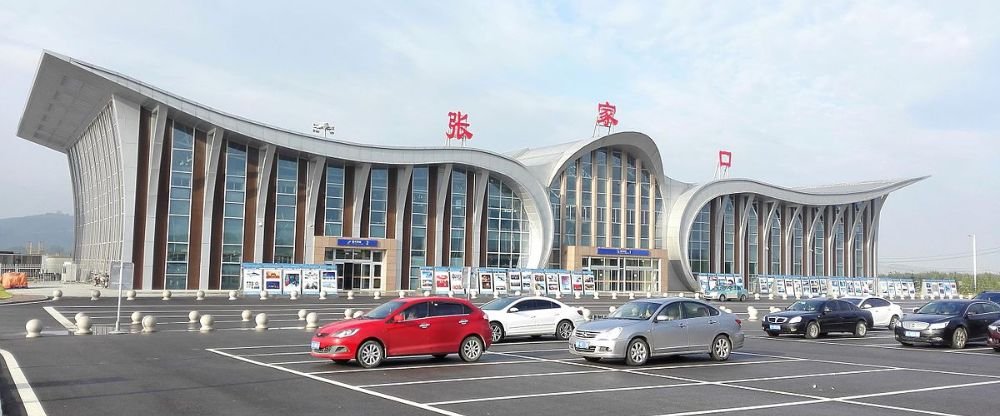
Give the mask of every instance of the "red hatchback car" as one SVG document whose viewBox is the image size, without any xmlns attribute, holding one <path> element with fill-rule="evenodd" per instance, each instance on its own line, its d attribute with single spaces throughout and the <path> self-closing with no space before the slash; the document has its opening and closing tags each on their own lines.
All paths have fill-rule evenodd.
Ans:
<svg viewBox="0 0 1000 416">
<path fill-rule="evenodd" d="M 462 360 L 470 362 L 479 360 L 491 343 L 491 334 L 487 315 L 467 300 L 443 297 L 428 297 L 424 298 L 397 299 L 382 304 L 361 317 L 332 323 L 323 326 L 315 333 L 310 346 L 311 355 L 317 358 L 330 359 L 337 363 L 346 363 L 354 358 L 364 368 L 378 367 L 386 357 L 430 355 L 440 358 L 452 353 L 458 353 Z"/>
<path fill-rule="evenodd" d="M 1000 320 L 999 320 L 992 323 L 988 326 L 987 343 L 988 346 L 992 347 L 995 351 L 1000 352 Z"/>
</svg>

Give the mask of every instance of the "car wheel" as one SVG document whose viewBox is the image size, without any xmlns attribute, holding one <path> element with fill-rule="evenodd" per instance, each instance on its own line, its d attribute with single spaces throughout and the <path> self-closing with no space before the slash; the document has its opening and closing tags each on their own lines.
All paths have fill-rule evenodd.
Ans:
<svg viewBox="0 0 1000 416">
<path fill-rule="evenodd" d="M 966 345 L 968 338 L 966 328 L 960 327 L 954 330 L 950 344 L 951 348 L 956 349 L 964 349 Z"/>
<path fill-rule="evenodd" d="M 890 330 L 894 330 L 899 324 L 900 320 L 898 316 L 894 315 L 893 315 L 890 320 L 888 327 Z"/>
<path fill-rule="evenodd" d="M 347 359 L 332 359 L 332 361 L 336 364 L 345 364 L 349 362 L 351 360 Z"/>
<path fill-rule="evenodd" d="M 819 324 L 814 321 L 807 323 L 805 334 L 805 338 L 810 339 L 814 339 L 819 337 L 820 333 L 820 329 Z"/>
<path fill-rule="evenodd" d="M 779 336 L 779 332 L 765 331 L 768 336 L 771 337 L 777 337 Z"/>
<path fill-rule="evenodd" d="M 587 356 L 589 357 L 584 357 L 585 360 L 593 363 L 598 362 L 602 359 L 599 357 L 591 357 Z"/>
<path fill-rule="evenodd" d="M 745 302 L 747 298 L 747 295 L 743 294 L 745 295 L 740 295 L 739 300 L 741 302 Z"/>
<path fill-rule="evenodd" d="M 853 333 L 855 337 L 865 337 L 867 333 L 867 323 L 864 321 L 858 321 L 855 326 Z"/>
<path fill-rule="evenodd" d="M 556 333 L 556 337 L 561 340 L 565 340 L 569 339 L 573 332 L 574 326 L 572 322 L 567 320 L 562 320 L 557 326 Z"/>
<path fill-rule="evenodd" d="M 719 301 L 721 302 L 725 302 L 727 299 L 728 298 L 724 295 L 720 295 L 719 297 Z"/>
<path fill-rule="evenodd" d="M 629 342 L 626 351 L 626 364 L 630 366 L 639 366 L 645 364 L 649 357 L 649 348 L 647 343 L 643 339 L 635 338 Z"/>
<path fill-rule="evenodd" d="M 384 359 L 384 349 L 380 343 L 374 340 L 368 340 L 360 346 L 356 354 L 356 360 L 363 368 L 373 368 L 379 366 Z"/>
<path fill-rule="evenodd" d="M 721 334 L 716 336 L 711 346 L 710 355 L 713 360 L 718 361 L 725 361 L 729 359 L 732 349 L 732 345 L 728 336 Z"/>
<path fill-rule="evenodd" d="M 433 354 L 433 357 L 436 359 L 443 359 L 449 354 Z"/>
<path fill-rule="evenodd" d="M 461 360 L 468 362 L 474 362 L 479 360 L 483 354 L 484 350 L 483 342 L 477 336 L 467 336 L 462 342 L 459 353 Z"/>
<path fill-rule="evenodd" d="M 491 322 L 490 325 L 491 333 L 491 337 L 492 343 L 496 343 L 502 340 L 505 336 L 505 332 L 503 326 L 498 322 Z"/>
</svg>

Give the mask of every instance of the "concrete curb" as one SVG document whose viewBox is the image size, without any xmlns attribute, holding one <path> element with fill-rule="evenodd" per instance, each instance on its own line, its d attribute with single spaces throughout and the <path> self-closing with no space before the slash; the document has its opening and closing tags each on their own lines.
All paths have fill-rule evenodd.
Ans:
<svg viewBox="0 0 1000 416">
<path fill-rule="evenodd" d="M 16 294 L 9 299 L 5 300 L 0 300 L 0 306 L 5 305 L 13 305 L 27 303 L 44 301 L 52 298 L 50 296 L 36 295 L 20 295 Z"/>
</svg>

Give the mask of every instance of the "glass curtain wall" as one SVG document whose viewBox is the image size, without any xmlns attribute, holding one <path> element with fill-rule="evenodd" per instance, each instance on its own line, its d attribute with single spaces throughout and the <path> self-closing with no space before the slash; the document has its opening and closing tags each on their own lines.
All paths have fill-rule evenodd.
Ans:
<svg viewBox="0 0 1000 416">
<path fill-rule="evenodd" d="M 586 152 L 580 159 L 581 194 L 580 209 L 580 225 L 579 244 L 583 246 L 588 246 L 592 245 L 592 226 L 593 186 L 593 178 L 591 154 Z"/>
<path fill-rule="evenodd" d="M 374 238 L 386 238 L 387 220 L 388 186 L 388 168 L 376 168 L 372 167 L 370 177 L 369 226 L 369 237 Z"/>
<path fill-rule="evenodd" d="M 696 217 L 689 235 L 689 258 L 691 269 L 693 273 L 708 273 L 710 270 L 710 235 L 711 231 L 710 226 L 710 204 L 706 204 L 699 212 Z"/>
<path fill-rule="evenodd" d="M 428 200 L 429 190 L 429 167 L 423 167 L 414 167 L 411 182 L 411 228 L 410 251 L 410 287 L 419 287 L 419 268 L 426 265 Z"/>
<path fill-rule="evenodd" d="M 295 242 L 295 228 L 297 205 L 298 167 L 298 158 L 279 156 L 277 169 L 276 186 L 275 227 L 274 253 L 273 262 L 278 263 L 292 263 L 294 258 Z"/>
<path fill-rule="evenodd" d="M 791 255 L 792 261 L 792 269 L 791 273 L 794 275 L 803 275 L 803 226 L 800 216 L 796 216 L 793 220 L 792 227 L 792 251 Z"/>
<path fill-rule="evenodd" d="M 241 144 L 229 142 L 226 149 L 225 170 L 225 189 L 223 215 L 223 232 L 221 268 L 221 284 L 220 289 L 227 290 L 239 289 L 241 282 L 240 276 L 243 251 L 243 239 L 245 207 L 246 198 L 245 194 L 247 159 L 246 147 Z"/>
<path fill-rule="evenodd" d="M 747 221 L 747 244 L 748 274 L 752 276 L 759 274 L 759 235 L 758 216 L 755 202 L 749 211 Z"/>
<path fill-rule="evenodd" d="M 636 234 L 637 214 L 636 210 L 637 186 L 637 170 L 635 157 L 626 153 L 626 173 L 625 177 L 626 185 L 625 222 L 626 226 L 624 247 L 637 247 Z"/>
<path fill-rule="evenodd" d="M 453 267 L 465 266 L 465 239 L 466 205 L 468 184 L 467 175 L 465 170 L 455 169 L 452 171 L 451 186 L 451 217 L 450 254 L 449 265 Z"/>
<path fill-rule="evenodd" d="M 612 181 L 611 185 L 611 245 L 614 247 L 622 247 L 623 242 L 622 237 L 623 214 L 622 209 L 622 153 L 619 151 L 611 151 L 611 177 Z"/>
<path fill-rule="evenodd" d="M 174 122 L 172 127 L 170 185 L 169 196 L 165 289 L 187 289 L 189 251 L 189 234 L 191 203 L 193 163 L 193 128 Z"/>
<path fill-rule="evenodd" d="M 520 199 L 514 194 L 513 190 L 499 179 L 491 176 L 487 185 L 487 267 L 501 267 L 508 268 L 521 267 L 522 250 L 527 248 L 528 234 L 528 221 Z"/>
<path fill-rule="evenodd" d="M 723 207 L 723 222 L 722 226 L 723 234 L 723 246 L 722 273 L 729 274 L 735 273 L 735 265 L 734 261 L 735 255 L 735 208 L 731 197 L 728 196 L 724 198 Z"/>
<path fill-rule="evenodd" d="M 842 220 L 838 220 L 835 226 L 834 244 L 835 248 L 835 276 L 845 276 L 844 263 L 844 224 Z"/>
<path fill-rule="evenodd" d="M 854 254 L 854 276 L 864 276 L 864 258 L 863 253 L 864 249 L 863 234 L 863 228 L 860 221 L 855 227 L 854 232 Z"/>
<path fill-rule="evenodd" d="M 816 227 L 814 231 L 813 242 L 813 250 L 814 276 L 825 276 L 825 230 L 823 217 L 821 217 L 816 223 Z"/>
<path fill-rule="evenodd" d="M 595 159 L 597 167 L 597 173 L 596 188 L 597 188 L 595 240 L 596 246 L 601 247 L 607 246 L 607 218 L 608 214 L 607 201 L 607 182 L 608 176 L 607 151 L 603 149 L 599 149 L 595 151 Z"/>
<path fill-rule="evenodd" d="M 345 179 L 345 168 L 341 165 L 332 163 L 328 163 L 326 167 L 325 218 L 324 235 L 329 236 L 343 236 L 343 218 Z"/>
<path fill-rule="evenodd" d="M 769 257 L 770 259 L 768 273 L 773 275 L 782 274 L 781 265 L 781 237 L 780 212 L 776 211 L 774 216 L 771 221 L 770 226 L 770 231 L 768 236 L 769 242 Z"/>
</svg>

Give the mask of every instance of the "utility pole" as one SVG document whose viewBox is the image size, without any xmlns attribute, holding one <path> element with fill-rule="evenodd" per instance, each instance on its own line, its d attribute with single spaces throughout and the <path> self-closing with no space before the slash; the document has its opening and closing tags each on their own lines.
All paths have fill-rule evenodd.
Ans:
<svg viewBox="0 0 1000 416">
<path fill-rule="evenodd" d="M 972 242 L 973 276 L 974 292 L 978 292 L 977 277 L 977 261 L 976 238 L 976 234 L 971 234 Z"/>
</svg>

